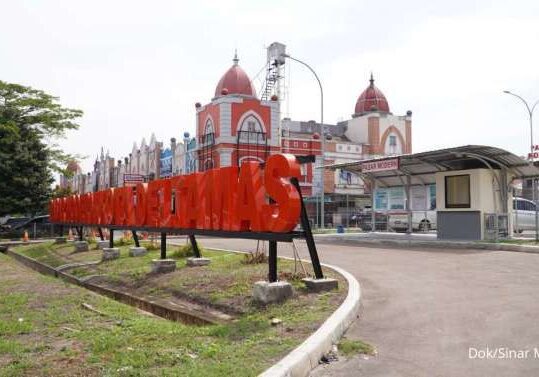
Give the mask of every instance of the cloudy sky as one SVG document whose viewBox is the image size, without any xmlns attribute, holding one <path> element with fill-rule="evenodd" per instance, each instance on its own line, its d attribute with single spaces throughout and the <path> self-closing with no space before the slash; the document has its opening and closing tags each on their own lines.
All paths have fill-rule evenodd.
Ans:
<svg viewBox="0 0 539 377">
<path fill-rule="evenodd" d="M 60 97 L 61 103 L 85 111 L 80 130 L 71 132 L 62 144 L 68 152 L 89 156 L 82 164 L 85 170 L 90 168 L 101 145 L 117 158 L 129 154 L 133 142 L 155 133 L 158 139 L 167 142 L 172 137 L 180 138 L 184 131 L 194 132 L 196 102 L 209 103 L 219 79 L 232 63 L 234 49 L 238 50 L 241 65 L 254 81 L 258 90 L 261 84 L 255 77 L 266 62 L 265 47 L 276 40 L 286 44 L 288 53 L 309 63 L 322 79 L 325 95 L 325 120 L 330 123 L 350 118 L 358 95 L 367 87 L 370 71 L 374 73 L 377 86 L 385 93 L 393 113 L 398 114 L 413 110 L 413 148 L 415 152 L 466 144 L 485 144 L 499 146 L 521 155 L 529 149 L 528 117 L 524 105 L 502 91 L 507 88 L 533 102 L 539 98 L 539 2 L 535 1 L 340 1 L 233 1 L 29 1 L 19 0 L 0 2 L 0 79 L 39 88 Z M 291 61 L 287 73 L 288 97 L 283 105 L 284 115 L 297 120 L 319 119 L 319 90 L 311 74 L 302 66 Z"/>
</svg>

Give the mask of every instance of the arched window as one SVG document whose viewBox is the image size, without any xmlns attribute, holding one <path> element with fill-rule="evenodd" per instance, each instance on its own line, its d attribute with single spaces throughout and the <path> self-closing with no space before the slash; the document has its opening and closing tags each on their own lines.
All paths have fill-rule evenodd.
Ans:
<svg viewBox="0 0 539 377">
<path fill-rule="evenodd" d="M 209 169 L 213 168 L 213 156 L 215 141 L 214 127 L 211 118 L 207 118 L 204 128 L 204 132 L 200 139 L 199 160 L 199 167 L 200 171 L 205 171 Z"/>
<path fill-rule="evenodd" d="M 238 125 L 237 134 L 236 157 L 237 155 L 236 163 L 239 167 L 243 160 L 250 160 L 263 162 L 266 160 L 268 153 L 267 136 L 263 125 L 258 117 L 251 113 L 245 116 Z"/>
<path fill-rule="evenodd" d="M 214 134 L 215 136 L 213 124 L 211 119 L 208 119 L 206 122 L 204 131 L 203 136 L 202 145 L 209 144 L 214 144 L 215 140 Z"/>
<path fill-rule="evenodd" d="M 391 133 L 387 138 L 385 148 L 386 154 L 393 155 L 398 154 L 402 154 L 402 145 L 400 145 L 399 140 L 397 135 L 393 133 Z"/>
<path fill-rule="evenodd" d="M 253 115 L 249 115 L 244 119 L 240 125 L 238 132 L 238 138 L 239 142 L 243 143 L 254 144 L 265 144 L 266 140 L 266 135 L 262 126 L 259 120 Z"/>
<path fill-rule="evenodd" d="M 239 164 L 241 167 L 241 163 L 250 161 L 263 162 L 265 161 L 260 158 L 255 156 L 244 156 L 239 159 Z"/>
<path fill-rule="evenodd" d="M 214 167 L 214 163 L 213 159 L 207 159 L 204 163 L 204 171 L 211 169 Z"/>
</svg>

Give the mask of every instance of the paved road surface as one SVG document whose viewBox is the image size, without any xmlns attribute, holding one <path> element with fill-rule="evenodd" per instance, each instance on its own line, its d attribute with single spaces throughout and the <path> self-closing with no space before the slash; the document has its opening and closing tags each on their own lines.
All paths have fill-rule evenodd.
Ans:
<svg viewBox="0 0 539 377">
<path fill-rule="evenodd" d="M 472 251 L 384 249 L 325 244 L 318 243 L 321 261 L 345 268 L 357 278 L 362 288 L 362 314 L 348 331 L 347 337 L 361 339 L 377 347 L 378 355 L 366 360 L 358 357 L 317 368 L 312 376 L 539 376 L 539 255 L 504 251 Z M 506 347 L 512 350 L 529 350 L 525 359 L 469 359 L 470 348 L 484 349 Z M 242 250 L 253 250 L 257 241 L 209 239 L 199 241 L 205 246 Z M 290 247 L 284 244 L 279 250 L 280 255 L 291 255 Z M 300 247 L 302 257 L 308 258 L 306 247 Z"/>
</svg>

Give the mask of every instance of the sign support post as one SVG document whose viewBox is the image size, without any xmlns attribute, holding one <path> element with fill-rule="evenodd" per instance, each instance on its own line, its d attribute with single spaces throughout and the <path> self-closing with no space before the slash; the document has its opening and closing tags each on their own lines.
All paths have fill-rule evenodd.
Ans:
<svg viewBox="0 0 539 377">
<path fill-rule="evenodd" d="M 316 279 L 322 279 L 324 278 L 317 251 L 307 214 L 302 195 L 299 183 L 296 177 L 292 177 L 290 180 L 298 192 L 300 197 L 301 209 L 300 219 L 302 228 L 303 228 L 307 245 Z M 271 250 L 271 240 L 270 242 L 270 252 Z M 271 265 L 271 259 L 270 261 L 270 267 Z M 276 251 L 276 245 L 275 248 Z"/>
<path fill-rule="evenodd" d="M 277 241 L 273 240 L 269 240 L 269 252 L 268 261 L 269 267 L 268 280 L 270 283 L 277 282 Z"/>
<path fill-rule="evenodd" d="M 114 248 L 114 231 L 111 227 L 111 229 L 109 229 L 109 248 Z"/>
<path fill-rule="evenodd" d="M 79 227 L 74 228 L 76 229 L 78 235 L 79 241 L 83 241 L 83 227 L 81 226 Z"/>
<path fill-rule="evenodd" d="M 136 232 L 136 230 L 132 230 L 132 234 L 135 244 L 136 247 L 140 247 L 140 244 L 138 236 Z"/>
<path fill-rule="evenodd" d="M 160 258 L 162 259 L 166 259 L 167 255 L 166 254 L 166 234 L 167 233 L 163 232 L 161 234 L 161 242 L 160 249 L 161 253 Z"/>
<path fill-rule="evenodd" d="M 201 258 L 201 254 L 196 240 L 195 235 L 191 234 L 190 236 L 189 234 L 189 239 L 192 246 L 195 258 Z"/>
</svg>

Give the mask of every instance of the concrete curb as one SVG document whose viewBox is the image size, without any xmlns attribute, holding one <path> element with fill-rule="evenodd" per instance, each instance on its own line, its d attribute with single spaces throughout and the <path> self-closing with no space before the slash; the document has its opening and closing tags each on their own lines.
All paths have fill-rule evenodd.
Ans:
<svg viewBox="0 0 539 377">
<path fill-rule="evenodd" d="M 334 313 L 321 325 L 319 329 L 306 339 L 306 340 L 278 362 L 261 374 L 260 377 L 303 377 L 308 375 L 313 369 L 319 365 L 319 361 L 323 355 L 331 350 L 351 324 L 358 316 L 360 308 L 361 296 L 361 290 L 359 282 L 348 272 L 336 266 L 325 264 L 323 262 L 322 266 L 332 269 L 343 276 L 347 280 L 348 286 L 348 293 L 344 301 Z M 239 253 L 246 253 L 239 251 L 224 249 L 211 248 L 211 249 L 221 251 Z M 293 260 L 293 258 L 287 257 L 279 257 L 284 259 Z M 302 261 L 310 263 L 307 259 Z"/>
<path fill-rule="evenodd" d="M 539 253 L 539 246 L 511 244 L 499 243 L 478 242 L 458 241 L 429 241 L 402 239 L 370 239 L 351 237 L 346 237 L 346 234 L 342 236 L 331 235 L 315 236 L 316 241 L 322 243 L 330 242 L 331 243 L 340 243 L 358 246 L 373 246 L 395 248 L 412 248 L 416 247 L 423 248 L 458 249 L 487 250 L 498 251 L 507 251 L 533 253 Z"/>
</svg>

